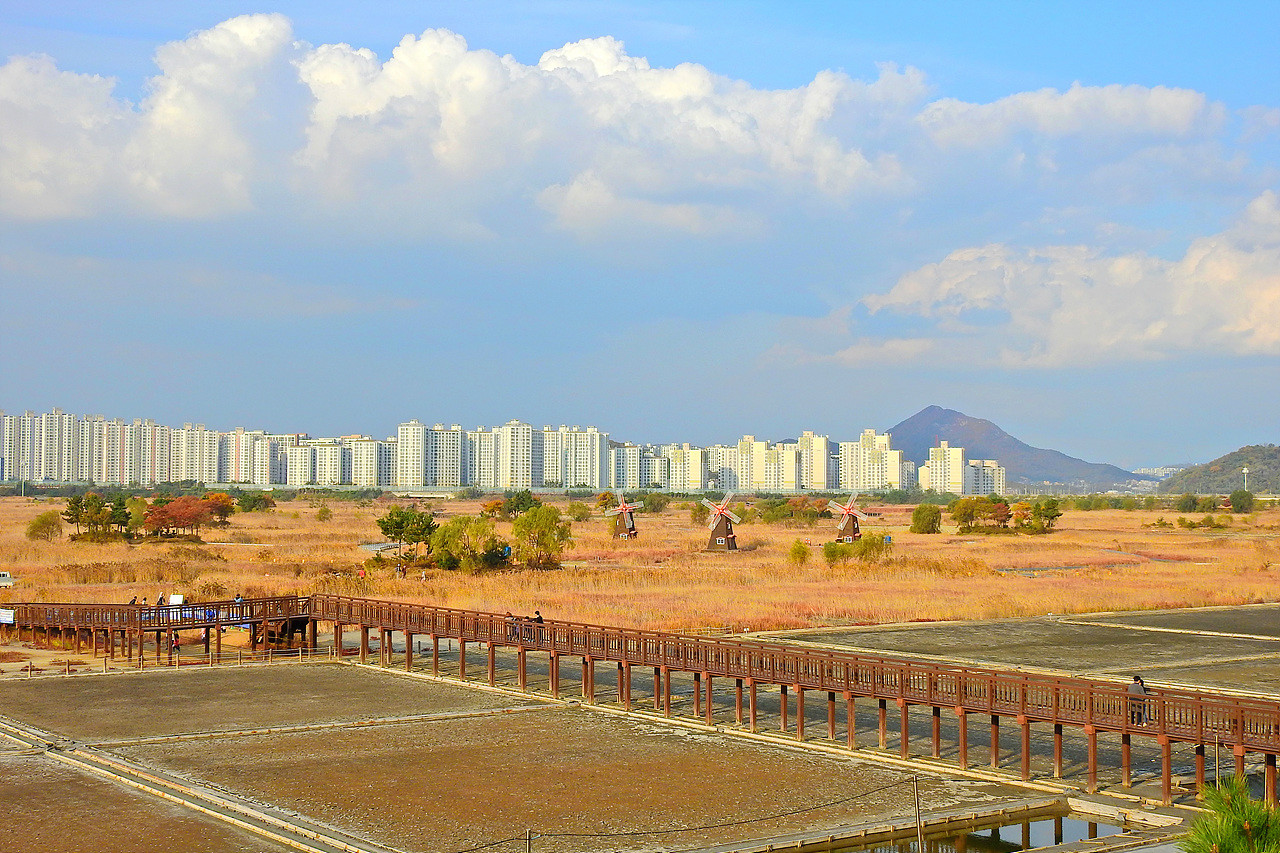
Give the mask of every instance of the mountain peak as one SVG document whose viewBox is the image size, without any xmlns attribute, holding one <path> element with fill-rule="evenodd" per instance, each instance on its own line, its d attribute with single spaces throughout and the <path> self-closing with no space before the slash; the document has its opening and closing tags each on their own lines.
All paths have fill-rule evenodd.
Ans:
<svg viewBox="0 0 1280 853">
<path fill-rule="evenodd" d="M 887 431 L 892 437 L 892 447 L 903 451 L 904 457 L 919 464 L 927 462 L 930 448 L 937 446 L 939 441 L 947 441 L 950 446 L 965 448 L 967 459 L 997 459 L 1006 470 L 1008 483 L 1069 483 L 1082 485 L 1087 489 L 1104 489 L 1140 477 L 1112 465 L 1087 462 L 1053 450 L 1033 447 L 1011 436 L 993 422 L 931 404 Z"/>
</svg>

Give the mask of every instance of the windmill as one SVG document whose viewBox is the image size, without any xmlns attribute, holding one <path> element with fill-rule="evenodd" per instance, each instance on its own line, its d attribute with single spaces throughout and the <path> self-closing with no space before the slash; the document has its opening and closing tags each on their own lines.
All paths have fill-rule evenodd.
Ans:
<svg viewBox="0 0 1280 853">
<path fill-rule="evenodd" d="M 865 521 L 868 517 L 858 510 L 855 505 L 857 495 L 852 493 L 846 503 L 842 505 L 830 499 L 827 507 L 833 513 L 840 513 L 835 542 L 851 543 L 861 538 L 859 520 Z"/>
<path fill-rule="evenodd" d="M 617 492 L 619 505 L 606 511 L 605 516 L 614 516 L 613 538 L 620 539 L 632 539 L 637 538 L 637 532 L 634 520 L 634 511 L 639 508 L 640 504 L 629 504 L 626 500 L 623 492 L 620 488 Z"/>
<path fill-rule="evenodd" d="M 733 529 L 733 523 L 741 523 L 741 519 L 728 508 L 733 496 L 733 492 L 727 492 L 719 504 L 713 502 L 706 498 L 702 499 L 701 503 L 711 510 L 708 527 L 711 531 L 707 547 L 708 551 L 722 551 L 737 550 L 736 539 Z"/>
</svg>

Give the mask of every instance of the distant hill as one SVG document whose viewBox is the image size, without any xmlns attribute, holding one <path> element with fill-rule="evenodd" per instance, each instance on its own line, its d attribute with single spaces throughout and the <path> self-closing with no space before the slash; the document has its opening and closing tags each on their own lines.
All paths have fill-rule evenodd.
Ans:
<svg viewBox="0 0 1280 853">
<path fill-rule="evenodd" d="M 1280 486 L 1280 448 L 1273 444 L 1246 446 L 1205 464 L 1189 467 L 1171 476 L 1160 484 L 1159 491 L 1166 493 L 1227 494 L 1243 486 L 1242 468 L 1249 468 L 1248 480 L 1249 490 L 1254 493 L 1275 492 Z"/>
<path fill-rule="evenodd" d="M 1048 483 L 1083 484 L 1087 491 L 1105 490 L 1132 480 L 1153 479 L 1132 473 L 1113 465 L 1087 462 L 1053 450 L 1032 447 L 1008 434 L 992 422 L 936 406 L 930 406 L 886 431 L 892 435 L 891 447 L 904 451 L 904 457 L 920 464 L 928 461 L 929 449 L 943 439 L 954 447 L 964 447 L 968 459 L 997 459 L 1006 470 L 1006 478 L 1009 483 Z"/>
</svg>

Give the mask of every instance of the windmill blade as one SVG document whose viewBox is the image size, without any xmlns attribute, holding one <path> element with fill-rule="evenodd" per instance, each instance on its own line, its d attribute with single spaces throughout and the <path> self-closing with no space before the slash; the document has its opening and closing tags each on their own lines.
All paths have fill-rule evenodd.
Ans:
<svg viewBox="0 0 1280 853">
<path fill-rule="evenodd" d="M 635 526 L 632 512 L 628 511 L 623 514 L 623 521 L 625 526 L 629 527 L 633 527 Z"/>
<path fill-rule="evenodd" d="M 618 508 L 611 508 L 604 513 L 606 517 L 614 516 L 620 513 L 622 510 Z"/>
<path fill-rule="evenodd" d="M 718 524 L 720 520 L 720 514 L 712 514 L 708 522 L 707 527 L 710 530 L 714 530 Z"/>
<path fill-rule="evenodd" d="M 826 507 L 830 510 L 843 513 L 846 508 L 844 505 L 839 504 L 833 500 L 829 500 L 828 507 Z"/>
<path fill-rule="evenodd" d="M 726 509 L 723 514 L 733 522 L 737 524 L 741 524 L 741 519 L 734 513 Z"/>
<path fill-rule="evenodd" d="M 700 499 L 702 504 L 714 512 L 719 512 L 721 509 L 721 507 L 713 503 L 707 498 Z"/>
<path fill-rule="evenodd" d="M 731 502 L 735 494 L 733 491 L 727 491 L 724 496 L 721 502 L 721 506 L 727 507 Z"/>
</svg>

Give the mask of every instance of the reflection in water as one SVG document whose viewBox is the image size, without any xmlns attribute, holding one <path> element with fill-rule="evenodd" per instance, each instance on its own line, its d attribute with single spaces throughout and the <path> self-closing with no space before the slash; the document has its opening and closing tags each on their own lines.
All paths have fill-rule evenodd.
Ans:
<svg viewBox="0 0 1280 853">
<path fill-rule="evenodd" d="M 1124 831 L 1124 827 L 1065 816 L 1058 816 L 983 828 L 963 835 L 932 835 L 926 830 L 925 853 L 1008 853 L 1118 834 Z M 837 848 L 844 853 L 863 851 L 870 853 L 918 853 L 916 840 L 912 838 L 873 847 L 851 846 Z"/>
</svg>

